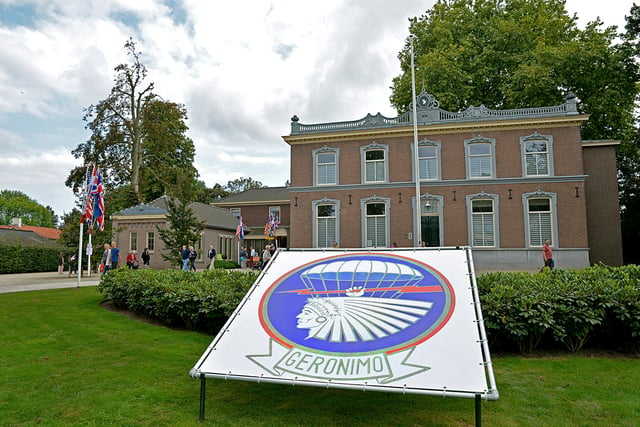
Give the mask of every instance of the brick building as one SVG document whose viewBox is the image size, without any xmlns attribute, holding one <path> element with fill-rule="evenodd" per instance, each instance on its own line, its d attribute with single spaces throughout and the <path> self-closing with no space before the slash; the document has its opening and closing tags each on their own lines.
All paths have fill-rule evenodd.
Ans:
<svg viewBox="0 0 640 427">
<path fill-rule="evenodd" d="M 534 270 L 541 267 L 541 245 L 550 238 L 557 264 L 560 268 L 580 268 L 599 261 L 614 266 L 622 263 L 622 253 L 615 157 L 616 141 L 581 141 L 580 128 L 590 117 L 578 113 L 575 98 L 570 96 L 559 106 L 507 110 L 491 110 L 484 107 L 472 107 L 462 112 L 445 112 L 431 95 L 423 92 L 418 97 L 416 139 L 411 111 L 394 118 L 368 115 L 362 120 L 303 125 L 295 115 L 292 119 L 291 134 L 283 137 L 291 149 L 290 224 L 289 247 L 365 247 L 416 246 L 423 240 L 427 246 L 472 246 L 475 266 L 480 270 Z M 420 179 L 416 186 L 416 158 Z M 420 201 L 416 211 L 416 193 Z"/>
</svg>

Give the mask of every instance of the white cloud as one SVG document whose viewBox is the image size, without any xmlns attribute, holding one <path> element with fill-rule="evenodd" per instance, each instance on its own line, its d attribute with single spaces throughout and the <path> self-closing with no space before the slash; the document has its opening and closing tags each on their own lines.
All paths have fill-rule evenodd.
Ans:
<svg viewBox="0 0 640 427">
<path fill-rule="evenodd" d="M 290 132 L 290 117 L 296 113 L 303 123 L 358 119 L 368 114 L 396 115 L 389 102 L 391 79 L 400 73 L 397 56 L 408 33 L 408 18 L 422 15 L 436 0 L 409 0 L 393 3 L 386 0 L 329 0 L 303 3 L 296 0 L 242 0 L 226 2 L 191 0 L 0 0 L 0 9 L 18 11 L 13 23 L 11 13 L 0 17 L 0 151 L 0 188 L 19 189 L 60 213 L 73 209 L 75 196 L 63 184 L 70 170 L 79 163 L 69 152 L 89 136 L 82 121 L 84 108 L 106 97 L 113 84 L 114 66 L 127 61 L 124 43 L 133 36 L 157 93 L 166 99 L 186 104 L 189 117 L 189 135 L 196 144 L 196 166 L 207 186 L 249 176 L 270 186 L 282 185 L 289 177 L 288 147 L 280 137 Z M 594 0 L 567 0 L 567 9 L 590 21 L 599 14 L 607 24 L 621 25 L 633 2 L 629 0 L 612 2 L 604 8 Z"/>
</svg>

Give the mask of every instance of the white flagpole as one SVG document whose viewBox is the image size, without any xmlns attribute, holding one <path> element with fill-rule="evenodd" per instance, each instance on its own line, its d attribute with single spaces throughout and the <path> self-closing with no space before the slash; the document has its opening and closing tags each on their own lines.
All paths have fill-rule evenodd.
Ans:
<svg viewBox="0 0 640 427">
<path fill-rule="evenodd" d="M 87 166 L 87 171 L 85 175 L 84 191 L 82 207 L 80 225 L 79 243 L 78 252 L 77 278 L 77 287 L 80 287 L 81 282 L 82 264 L 82 257 L 83 235 L 83 231 L 85 218 L 85 214 L 88 195 L 88 186 L 89 180 L 90 166 Z"/>
<path fill-rule="evenodd" d="M 77 279 L 77 287 L 80 287 L 81 280 L 82 264 L 82 250 L 83 236 L 83 232 L 84 220 L 82 219 L 81 218 L 80 227 L 79 243 L 78 254 Z"/>
<path fill-rule="evenodd" d="M 90 231 L 89 236 L 89 241 L 87 247 L 87 277 L 91 277 L 91 265 L 92 245 L 92 234 Z"/>
</svg>

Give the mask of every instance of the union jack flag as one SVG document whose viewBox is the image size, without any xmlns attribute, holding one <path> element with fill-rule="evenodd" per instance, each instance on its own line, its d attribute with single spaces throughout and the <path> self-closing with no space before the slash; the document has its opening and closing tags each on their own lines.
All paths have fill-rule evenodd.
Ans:
<svg viewBox="0 0 640 427">
<path fill-rule="evenodd" d="M 235 234 L 239 241 L 242 241 L 244 238 L 244 233 L 242 217 L 240 216 L 238 219 L 238 223 L 236 231 L 236 234 Z"/>
<path fill-rule="evenodd" d="M 105 210 L 104 207 L 104 189 L 100 171 L 98 167 L 94 165 L 91 173 L 88 177 L 87 186 L 87 196 L 83 218 L 85 218 L 90 227 L 90 232 L 93 227 L 94 222 L 97 223 L 99 231 L 104 231 Z"/>
<path fill-rule="evenodd" d="M 276 232 L 279 227 L 279 219 L 276 215 L 270 214 L 264 229 L 264 235 L 270 238 L 276 237 L 275 236 Z"/>
</svg>

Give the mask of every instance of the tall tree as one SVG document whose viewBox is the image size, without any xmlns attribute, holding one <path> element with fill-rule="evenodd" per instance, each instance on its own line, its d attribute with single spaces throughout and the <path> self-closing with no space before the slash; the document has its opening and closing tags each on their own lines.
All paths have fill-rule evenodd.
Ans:
<svg viewBox="0 0 640 427">
<path fill-rule="evenodd" d="M 254 180 L 250 177 L 243 177 L 230 181 L 223 187 L 230 194 L 236 194 L 247 190 L 253 188 L 264 188 L 265 186 L 259 181 Z"/>
<path fill-rule="evenodd" d="M 638 69 L 626 50 L 614 44 L 616 33 L 615 27 L 602 28 L 600 21 L 589 23 L 583 31 L 576 26 L 577 18 L 567 15 L 564 0 L 438 0 L 431 10 L 410 22 L 410 33 L 416 36 L 414 48 L 416 68 L 416 85 L 421 85 L 438 99 L 442 108 L 452 111 L 464 110 L 472 105 L 500 109 L 555 105 L 562 103 L 569 92 L 577 95 L 579 111 L 593 115 L 583 129 L 583 139 L 629 139 L 633 132 L 633 109 L 637 92 Z M 403 73 L 393 80 L 391 103 L 401 112 L 407 111 L 411 101 L 410 49 L 408 40 L 399 56 Z"/>
<path fill-rule="evenodd" d="M 181 192 L 192 195 L 194 182 L 197 177 L 197 171 L 192 165 L 195 152 L 193 143 L 186 135 L 186 110 L 183 105 L 162 100 L 153 92 L 154 82 L 147 82 L 147 69 L 142 63 L 134 41 L 130 38 L 124 45 L 131 62 L 115 66 L 116 77 L 109 96 L 86 109 L 84 118 L 87 127 L 92 133 L 87 141 L 78 145 L 72 152 L 76 158 L 82 158 L 85 164 L 97 163 L 101 168 L 106 189 L 128 185 L 138 202 L 161 195 L 168 189 L 180 188 Z M 72 170 L 65 184 L 78 192 L 84 183 L 85 168 L 81 166 Z M 179 168 L 183 168 L 177 182 L 172 175 Z"/>
<path fill-rule="evenodd" d="M 181 265 L 180 249 L 182 245 L 191 246 L 195 246 L 196 242 L 201 238 L 201 233 L 204 227 L 203 222 L 197 219 L 192 209 L 188 206 L 187 202 L 168 197 L 167 200 L 167 219 L 169 226 L 167 229 L 158 228 L 159 235 L 165 246 L 165 251 L 162 255 L 163 259 L 171 262 L 176 265 Z"/>
<path fill-rule="evenodd" d="M 21 218 L 22 224 L 35 226 L 48 227 L 52 228 L 56 226 L 57 219 L 51 207 L 42 205 L 24 193 L 12 190 L 2 190 L 0 193 L 0 225 L 6 225 L 10 224 L 12 218 Z"/>
<path fill-rule="evenodd" d="M 145 137 L 142 146 L 140 178 L 140 187 L 144 200 L 152 200 L 165 194 L 171 196 L 190 201 L 195 199 L 199 188 L 197 178 L 199 173 L 193 164 L 195 156 L 195 147 L 193 141 L 185 135 L 188 129 L 185 122 L 188 113 L 183 105 L 154 98 L 143 111 L 143 126 Z"/>
</svg>

